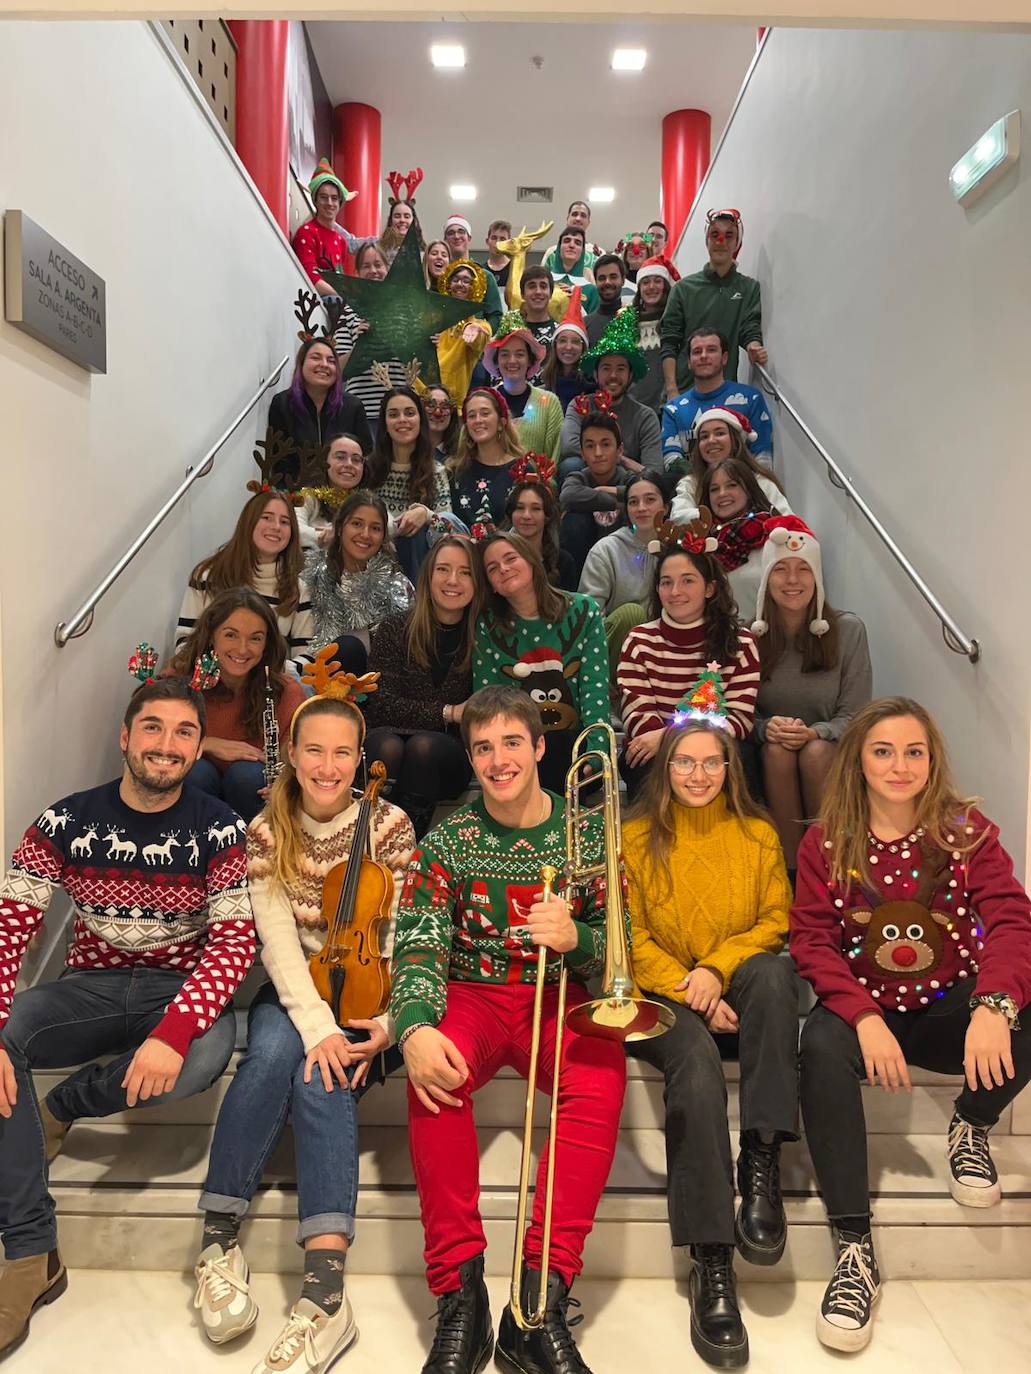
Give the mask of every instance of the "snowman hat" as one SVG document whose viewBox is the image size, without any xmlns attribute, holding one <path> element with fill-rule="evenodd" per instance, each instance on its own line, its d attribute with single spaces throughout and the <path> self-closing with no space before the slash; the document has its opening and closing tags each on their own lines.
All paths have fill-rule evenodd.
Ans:
<svg viewBox="0 0 1031 1374">
<path fill-rule="evenodd" d="M 689 436 L 690 440 L 697 440 L 701 426 L 707 422 L 715 420 L 723 421 L 742 435 L 746 443 L 751 444 L 756 440 L 756 433 L 747 416 L 736 410 L 724 407 L 713 407 L 699 411 L 692 424 Z"/>
<path fill-rule="evenodd" d="M 557 326 L 553 338 L 562 332 L 572 332 L 582 339 L 586 350 L 589 345 L 589 339 L 586 327 L 582 304 L 582 290 L 580 286 L 575 286 L 568 299 L 568 304 L 561 320 Z"/>
<path fill-rule="evenodd" d="M 825 599 L 820 545 L 810 528 L 796 515 L 768 518 L 764 524 L 768 534 L 762 551 L 761 578 L 757 594 L 756 617 L 750 628 L 753 635 L 759 637 L 768 631 L 768 622 L 763 618 L 769 574 L 774 565 L 783 558 L 796 557 L 805 562 L 813 573 L 816 591 L 816 615 L 809 625 L 809 632 L 820 638 L 829 631 L 830 625 L 824 616 Z"/>
</svg>

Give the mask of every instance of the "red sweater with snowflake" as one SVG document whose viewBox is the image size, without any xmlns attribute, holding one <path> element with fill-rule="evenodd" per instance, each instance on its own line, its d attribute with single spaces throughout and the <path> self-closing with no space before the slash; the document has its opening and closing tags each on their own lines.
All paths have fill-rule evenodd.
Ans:
<svg viewBox="0 0 1031 1374">
<path fill-rule="evenodd" d="M 934 850 L 920 832 L 889 844 L 870 836 L 867 848 L 872 885 L 831 883 L 823 828 L 811 826 L 799 847 L 796 894 L 790 917 L 789 949 L 799 973 L 810 982 L 823 1004 L 853 1026 L 864 1012 L 921 1012 L 959 982 L 968 982 L 971 994 L 1005 992 L 1022 1008 L 1031 1002 L 1031 904 L 1001 843 L 997 827 L 975 809 L 956 827 L 955 838 L 965 844 L 982 833 L 985 838 L 969 853 Z M 921 876 L 928 864 L 942 867 L 925 904 L 917 902 Z"/>
<path fill-rule="evenodd" d="M 67 797 L 45 810 L 23 837 L 0 889 L 0 1037 L 7 1021 L 24 950 L 58 889 L 63 888 L 74 905 L 74 932 L 66 963 L 76 970 L 154 968 L 182 971 L 186 979 L 152 1034 L 184 1056 L 192 1040 L 207 1030 L 222 1012 L 254 961 L 256 942 L 247 890 L 243 822 L 222 802 L 194 788 L 185 788 L 176 804 L 160 812 L 139 812 L 123 802 L 117 781 Z"/>
</svg>

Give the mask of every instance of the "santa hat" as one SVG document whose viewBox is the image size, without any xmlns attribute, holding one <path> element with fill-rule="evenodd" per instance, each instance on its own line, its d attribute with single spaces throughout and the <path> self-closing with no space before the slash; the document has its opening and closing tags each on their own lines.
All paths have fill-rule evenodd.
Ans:
<svg viewBox="0 0 1031 1374">
<path fill-rule="evenodd" d="M 757 637 L 766 633 L 769 625 L 763 617 L 769 575 L 773 566 L 782 559 L 789 557 L 799 558 L 808 565 L 814 575 L 816 595 L 816 615 L 809 625 L 809 632 L 818 637 L 829 632 L 830 624 L 824 617 L 824 591 L 820 545 L 810 528 L 796 515 L 771 517 L 764 522 L 769 535 L 762 549 L 761 578 L 757 594 L 756 617 L 751 626 L 751 632 Z"/>
<path fill-rule="evenodd" d="M 740 251 L 743 241 L 743 222 L 739 211 L 734 207 L 720 209 L 711 209 L 706 213 L 705 231 L 706 241 L 708 238 L 709 230 L 715 220 L 720 219 L 732 219 L 736 225 L 738 232 L 738 244 L 732 256 L 736 259 Z"/>
<path fill-rule="evenodd" d="M 580 286 L 575 286 L 568 299 L 568 305 L 555 331 L 553 339 L 561 332 L 571 332 L 577 334 L 582 340 L 586 348 L 590 345 L 582 305 L 582 290 Z"/>
<path fill-rule="evenodd" d="M 443 228 L 444 234 L 449 227 L 458 227 L 463 228 L 471 237 L 472 231 L 472 227 L 470 222 L 466 217 L 456 212 L 450 215 L 445 221 Z"/>
<path fill-rule="evenodd" d="M 322 158 L 317 165 L 309 183 L 309 191 L 313 200 L 319 188 L 324 184 L 332 184 L 337 188 L 343 202 L 347 202 L 355 198 L 359 194 L 355 191 L 348 191 L 343 183 L 335 173 L 327 158 Z"/>
<path fill-rule="evenodd" d="M 649 276 L 659 277 L 671 285 L 673 280 L 666 260 L 660 256 L 651 256 L 638 268 L 636 280 L 639 284 L 642 279 Z"/>
<path fill-rule="evenodd" d="M 696 440 L 701 426 L 708 421 L 718 420 L 722 421 L 742 435 L 746 443 L 751 444 L 755 442 L 757 436 L 746 415 L 738 411 L 724 407 L 713 407 L 706 410 L 700 410 L 693 421 L 688 439 Z"/>
<path fill-rule="evenodd" d="M 512 674 L 517 678 L 524 679 L 538 672 L 553 671 L 562 672 L 564 666 L 560 655 L 555 649 L 545 646 L 526 651 L 512 667 Z"/>
</svg>

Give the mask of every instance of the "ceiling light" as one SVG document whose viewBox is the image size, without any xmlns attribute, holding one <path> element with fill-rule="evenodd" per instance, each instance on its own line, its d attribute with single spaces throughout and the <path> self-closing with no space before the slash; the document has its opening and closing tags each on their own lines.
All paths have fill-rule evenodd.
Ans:
<svg viewBox="0 0 1031 1374">
<path fill-rule="evenodd" d="M 953 195 L 960 204 L 968 205 L 978 198 L 1016 162 L 1020 154 L 1020 111 L 1012 111 L 994 123 L 950 170 L 949 181 Z"/>
<path fill-rule="evenodd" d="M 638 72 L 644 68 L 647 58 L 646 50 L 639 48 L 618 48 L 612 53 L 611 66 L 613 71 Z"/>
<path fill-rule="evenodd" d="M 460 45 L 432 44 L 430 52 L 432 66 L 441 69 L 460 69 L 465 67 L 465 48 Z"/>
<path fill-rule="evenodd" d="M 474 185 L 468 184 L 452 184 L 449 188 L 449 194 L 452 201 L 457 202 L 467 202 L 474 201 L 477 197 L 477 189 Z"/>
<path fill-rule="evenodd" d="M 615 188 L 610 186 L 595 186 L 588 189 L 588 201 L 591 203 L 610 203 L 614 201 L 615 197 Z"/>
</svg>

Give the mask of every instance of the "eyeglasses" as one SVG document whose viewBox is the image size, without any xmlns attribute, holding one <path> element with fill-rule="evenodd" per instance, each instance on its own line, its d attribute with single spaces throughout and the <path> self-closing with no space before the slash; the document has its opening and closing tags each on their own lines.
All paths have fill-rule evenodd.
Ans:
<svg viewBox="0 0 1031 1374">
<path fill-rule="evenodd" d="M 452 409 L 452 404 L 448 401 L 424 401 L 424 407 L 426 411 L 448 411 Z"/>
<path fill-rule="evenodd" d="M 710 777 L 717 777 L 727 765 L 727 761 L 722 758 L 711 757 L 698 761 L 688 757 L 676 756 L 669 759 L 669 765 L 673 772 L 682 776 L 691 776 L 699 766 Z"/>
</svg>

